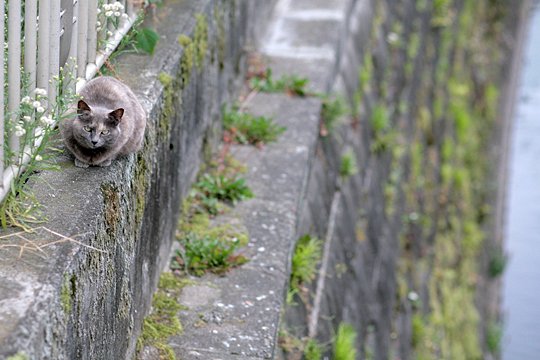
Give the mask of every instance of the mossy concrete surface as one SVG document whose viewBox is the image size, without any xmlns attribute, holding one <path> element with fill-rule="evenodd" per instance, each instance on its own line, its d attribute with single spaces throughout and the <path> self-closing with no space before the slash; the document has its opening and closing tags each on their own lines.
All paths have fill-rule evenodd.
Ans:
<svg viewBox="0 0 540 360">
<path fill-rule="evenodd" d="M 4 238 L 0 252 L 0 360 L 16 354 L 32 359 L 125 359 L 133 356 L 143 317 L 147 314 L 160 272 L 167 260 L 179 213 L 179 207 L 198 169 L 204 148 L 214 148 L 218 137 L 221 104 L 236 96 L 237 89 L 243 78 L 244 49 L 261 30 L 257 28 L 264 25 L 273 1 L 217 0 L 190 1 L 167 0 L 144 20 L 161 35 L 154 56 L 123 55 L 116 66 L 119 76 L 133 88 L 149 115 L 144 148 L 139 154 L 117 160 L 108 168 L 77 169 L 68 154 L 58 158 L 62 171 L 41 173 L 34 179 L 34 191 L 42 204 L 48 221 L 33 233 Z M 187 51 L 177 41 L 182 34 L 197 42 L 196 63 L 188 69 L 181 67 Z"/>
</svg>

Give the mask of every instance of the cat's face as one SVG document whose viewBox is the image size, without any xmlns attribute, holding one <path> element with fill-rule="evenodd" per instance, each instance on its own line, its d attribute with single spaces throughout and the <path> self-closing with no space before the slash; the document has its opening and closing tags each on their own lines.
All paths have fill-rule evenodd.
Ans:
<svg viewBox="0 0 540 360">
<path fill-rule="evenodd" d="M 122 108 L 113 110 L 96 107 L 90 108 L 82 99 L 78 103 L 77 115 L 73 123 L 73 135 L 80 145 L 89 149 L 106 149 L 112 147 L 120 135 L 119 123 L 121 122 L 124 111 Z"/>
</svg>

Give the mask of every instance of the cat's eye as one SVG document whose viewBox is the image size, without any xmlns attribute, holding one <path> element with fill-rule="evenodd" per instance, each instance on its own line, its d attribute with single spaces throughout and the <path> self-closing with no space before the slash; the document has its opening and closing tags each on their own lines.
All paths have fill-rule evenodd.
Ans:
<svg viewBox="0 0 540 360">
<path fill-rule="evenodd" d="M 102 132 L 101 130 L 101 134 L 105 135 L 109 134 L 110 131 L 108 130 L 103 130 Z"/>
<path fill-rule="evenodd" d="M 88 132 L 91 132 L 92 129 L 87 125 L 83 127 L 84 130 Z"/>
</svg>

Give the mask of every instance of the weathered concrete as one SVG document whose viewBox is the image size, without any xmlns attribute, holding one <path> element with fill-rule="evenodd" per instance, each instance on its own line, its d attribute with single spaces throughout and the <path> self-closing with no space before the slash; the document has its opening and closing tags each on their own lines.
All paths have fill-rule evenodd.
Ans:
<svg viewBox="0 0 540 360">
<path fill-rule="evenodd" d="M 196 173 L 203 154 L 203 148 L 212 149 L 218 136 L 221 103 L 234 97 L 241 81 L 244 61 L 243 49 L 259 31 L 258 27 L 266 21 L 264 15 L 272 5 L 272 1 L 170 1 L 158 9 L 148 23 L 156 28 L 161 38 L 154 56 L 123 56 L 118 72 L 140 98 L 149 115 L 144 149 L 137 155 L 118 160 L 109 168 L 77 169 L 66 156 L 59 159 L 62 170 L 58 172 L 43 172 L 34 186 L 38 199 L 45 205 L 46 227 L 64 236 L 73 236 L 77 242 L 68 240 L 52 244 L 42 252 L 25 251 L 20 255 L 16 247 L 12 251 L 0 250 L 0 359 L 21 352 L 31 359 L 120 359 L 132 357 L 143 316 L 147 313 L 158 276 L 168 257 L 181 201 Z M 182 34 L 192 37 L 199 30 L 202 35 L 206 25 L 208 33 L 207 44 L 207 50 L 202 61 L 193 61 L 176 40 Z M 40 243 L 47 243 L 60 238 L 42 229 L 27 237 Z M 9 243 L 23 245 L 25 241 L 13 237 Z"/>
<path fill-rule="evenodd" d="M 457 144 L 455 120 L 449 108 L 449 82 L 463 79 L 477 98 L 485 102 L 486 74 L 499 73 L 500 63 L 494 58 L 478 67 L 472 52 L 463 50 L 463 36 L 453 15 L 436 20 L 450 22 L 446 27 L 435 24 L 433 4 L 409 0 L 398 4 L 394 1 L 340 0 L 327 1 L 279 0 L 271 18 L 272 1 L 222 1 L 173 1 L 153 18 L 163 37 L 155 57 L 127 57 L 120 70 L 139 95 L 152 116 L 143 153 L 116 163 L 109 169 L 76 170 L 63 158 L 64 172 L 43 175 L 53 186 L 36 185 L 47 202 L 51 228 L 65 235 L 85 234 L 77 240 L 108 252 L 102 253 L 69 241 L 50 247 L 48 256 L 26 252 L 19 260 L 16 252 L 0 253 L 8 262 L 2 262 L 0 288 L 0 358 L 22 350 L 34 358 L 129 358 L 159 272 L 168 258 L 179 205 L 199 166 L 204 149 L 212 149 L 219 135 L 219 104 L 234 99 L 243 67 L 242 49 L 252 38 L 262 41 L 260 48 L 277 76 L 285 74 L 309 77 L 311 92 L 338 92 L 354 105 L 353 117 L 345 120 L 326 137 L 319 137 L 320 99 L 293 99 L 283 95 L 257 95 L 247 107 L 252 113 L 271 115 L 288 128 L 277 143 L 258 149 L 235 146 L 234 155 L 248 164 L 247 180 L 257 197 L 239 204 L 228 216 L 246 226 L 251 238 L 245 252 L 251 261 L 222 277 L 207 275 L 186 287 L 178 300 L 189 308 L 179 313 L 186 332 L 170 339 L 170 345 L 181 359 L 266 359 L 286 356 L 276 347 L 278 326 L 283 326 L 300 339 L 309 336 L 329 345 L 340 322 L 352 323 L 358 332 L 357 344 L 361 358 L 410 358 L 422 349 L 423 339 L 413 328 L 414 315 L 425 329 L 433 325 L 426 315 L 430 313 L 438 295 L 432 281 L 443 272 L 452 277 L 454 269 L 435 268 L 444 262 L 436 254 L 453 254 L 454 246 L 440 248 L 439 230 L 477 223 L 480 212 L 461 220 L 465 211 L 452 195 L 461 191 L 457 185 L 443 180 L 443 146 L 449 138 Z M 319 278 L 311 284 L 310 303 L 286 308 L 280 325 L 292 251 L 299 236 L 309 233 L 327 241 Z M 184 53 L 176 41 L 179 33 L 192 35 L 197 26 L 194 13 L 206 13 L 209 26 L 209 51 L 202 68 L 180 69 Z M 346 178 L 339 178 L 340 157 L 349 148 L 355 155 L 360 172 Z M 376 106 L 383 107 L 388 115 L 387 139 L 378 137 L 371 121 Z M 449 14 L 458 14 L 462 7 L 476 2 L 459 0 Z M 439 345 L 428 338 L 427 355 Z M 463 171 L 460 157 L 448 164 Z M 450 78 L 454 66 L 463 77 Z M 266 21 L 271 21 L 270 33 L 263 34 Z M 465 245 L 448 235 L 457 249 Z M 145 359 L 158 355 L 147 347 Z M 469 302 L 455 307 L 471 309 L 473 300 Z M 480 121 L 489 110 L 478 111 Z M 155 78 L 162 71 L 171 76 L 160 76 L 161 82 Z M 421 301 L 408 298 L 412 291 Z M 475 200 L 473 206 L 480 208 L 484 204 Z M 462 286 L 469 289 L 468 276 Z M 484 158 L 483 150 L 475 157 Z"/>
</svg>

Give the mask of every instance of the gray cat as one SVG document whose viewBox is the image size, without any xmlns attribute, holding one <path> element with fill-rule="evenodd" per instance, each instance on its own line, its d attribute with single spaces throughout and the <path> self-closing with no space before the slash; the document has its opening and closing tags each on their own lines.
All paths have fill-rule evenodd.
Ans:
<svg viewBox="0 0 540 360">
<path fill-rule="evenodd" d="M 110 165 L 113 160 L 120 156 L 136 152 L 142 148 L 146 123 L 146 113 L 129 87 L 115 78 L 103 76 L 89 81 L 79 94 L 83 97 L 77 103 L 77 116 L 63 121 L 60 126 L 62 136 L 67 147 L 75 157 L 75 166 L 86 168 L 91 165 L 104 167 Z"/>
</svg>

